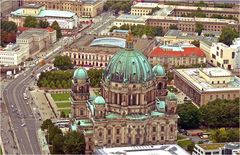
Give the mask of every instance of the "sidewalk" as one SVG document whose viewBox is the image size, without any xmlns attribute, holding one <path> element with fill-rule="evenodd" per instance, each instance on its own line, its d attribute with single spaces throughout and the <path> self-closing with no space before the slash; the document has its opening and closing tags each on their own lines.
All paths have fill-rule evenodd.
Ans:
<svg viewBox="0 0 240 155">
<path fill-rule="evenodd" d="M 53 109 L 57 115 L 58 118 L 60 118 L 60 111 L 59 113 L 58 108 L 56 104 L 55 103 L 55 102 L 51 96 L 51 94 L 50 93 L 46 93 L 46 98 L 47 96 L 48 100 L 50 103 Z"/>
<path fill-rule="evenodd" d="M 37 133 L 38 138 L 40 143 L 40 146 L 42 150 L 42 154 L 46 155 L 50 155 L 50 151 L 46 140 L 44 130 L 43 132 L 40 128 Z"/>
<path fill-rule="evenodd" d="M 31 94 L 33 98 L 34 102 L 36 105 L 39 111 L 42 118 L 42 120 L 50 119 L 55 118 L 55 117 L 52 111 L 44 94 L 44 91 L 42 90 L 34 90 L 36 91 L 31 91 Z"/>
</svg>

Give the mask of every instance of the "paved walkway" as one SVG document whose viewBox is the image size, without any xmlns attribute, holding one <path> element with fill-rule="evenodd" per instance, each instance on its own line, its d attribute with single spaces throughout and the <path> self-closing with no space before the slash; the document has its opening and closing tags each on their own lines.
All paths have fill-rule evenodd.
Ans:
<svg viewBox="0 0 240 155">
<path fill-rule="evenodd" d="M 46 154 L 44 155 L 50 154 L 50 151 L 46 140 L 44 130 L 43 132 L 40 128 L 37 133 L 39 140 L 42 151 L 42 154 Z"/>
<path fill-rule="evenodd" d="M 58 108 L 56 104 L 55 103 L 55 102 L 51 96 L 51 94 L 50 93 L 46 93 L 46 98 L 47 96 L 48 100 L 50 103 L 53 109 L 57 115 L 57 118 L 60 118 L 60 111 L 59 113 Z"/>
<path fill-rule="evenodd" d="M 36 105 L 38 109 L 43 120 L 54 118 L 55 118 L 54 114 L 51 109 L 46 98 L 44 94 L 44 91 L 42 90 L 33 90 L 35 91 L 31 91 L 31 94 Z"/>
</svg>

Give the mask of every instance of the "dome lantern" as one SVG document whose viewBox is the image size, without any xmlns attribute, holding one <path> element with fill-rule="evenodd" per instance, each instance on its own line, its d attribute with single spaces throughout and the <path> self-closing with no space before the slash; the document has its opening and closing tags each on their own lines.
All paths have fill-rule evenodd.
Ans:
<svg viewBox="0 0 240 155">
<path fill-rule="evenodd" d="M 131 30 L 131 29 L 130 27 L 126 38 L 126 48 L 125 46 L 126 50 L 132 50 L 133 48 L 133 36 Z"/>
</svg>

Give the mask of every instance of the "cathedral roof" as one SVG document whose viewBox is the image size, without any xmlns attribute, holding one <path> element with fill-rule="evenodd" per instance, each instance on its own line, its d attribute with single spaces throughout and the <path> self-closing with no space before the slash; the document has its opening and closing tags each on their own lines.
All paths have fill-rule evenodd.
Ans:
<svg viewBox="0 0 240 155">
<path fill-rule="evenodd" d="M 164 67 L 159 64 L 153 67 L 153 71 L 156 76 L 164 76 L 165 75 L 165 71 Z"/>
<path fill-rule="evenodd" d="M 97 104 L 105 104 L 106 103 L 104 98 L 102 96 L 98 96 L 94 99 L 94 103 Z"/>
<path fill-rule="evenodd" d="M 104 73 L 104 76 L 105 80 L 109 80 L 114 82 L 127 83 L 142 83 L 153 79 L 154 75 L 150 64 L 146 57 L 140 52 L 139 51 L 135 49 L 130 49 L 132 50 L 122 50 L 113 56 L 108 65 Z"/>
<path fill-rule="evenodd" d="M 88 79 L 88 75 L 87 72 L 85 68 L 79 67 L 81 68 L 76 69 L 74 72 L 73 78 L 77 79 L 78 80 L 84 80 Z"/>
</svg>

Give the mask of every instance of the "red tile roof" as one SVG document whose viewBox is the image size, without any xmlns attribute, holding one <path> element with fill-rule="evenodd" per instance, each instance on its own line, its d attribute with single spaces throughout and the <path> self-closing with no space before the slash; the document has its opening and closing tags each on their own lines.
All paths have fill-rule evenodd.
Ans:
<svg viewBox="0 0 240 155">
<path fill-rule="evenodd" d="M 203 51 L 197 47 L 186 47 L 182 49 L 185 51 L 178 51 L 166 50 L 159 47 L 155 48 L 151 53 L 150 51 L 149 57 L 158 57 L 162 56 L 171 57 L 182 57 L 194 55 L 200 57 L 205 57 L 205 55 Z"/>
<path fill-rule="evenodd" d="M 23 31 L 32 29 L 39 30 L 47 30 L 49 32 L 53 32 L 54 30 L 54 29 L 50 27 L 44 28 L 37 28 L 23 27 L 18 27 L 18 31 L 23 32 Z"/>
</svg>

